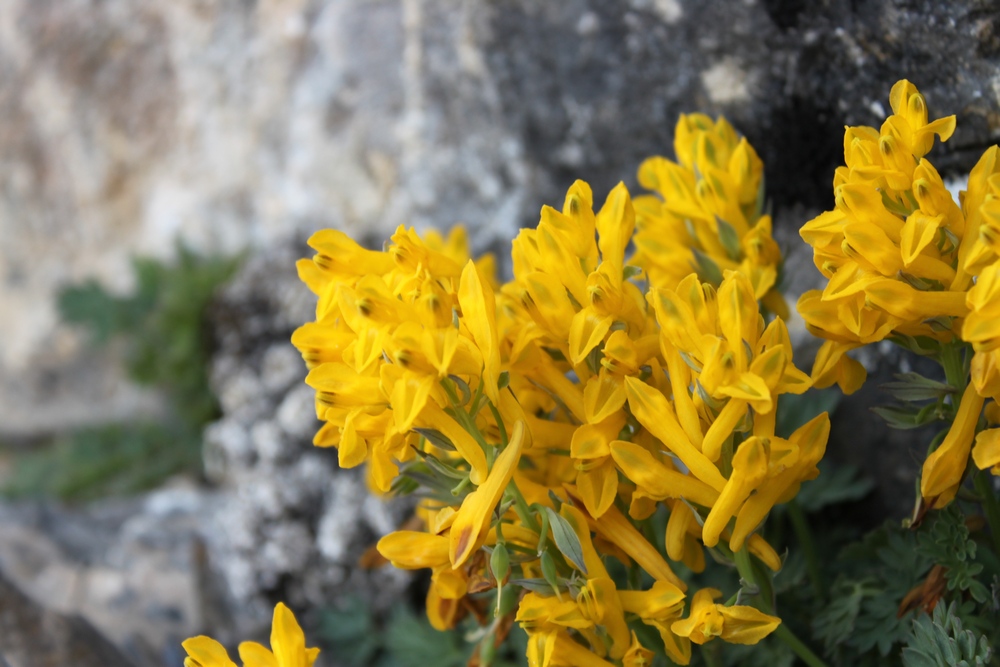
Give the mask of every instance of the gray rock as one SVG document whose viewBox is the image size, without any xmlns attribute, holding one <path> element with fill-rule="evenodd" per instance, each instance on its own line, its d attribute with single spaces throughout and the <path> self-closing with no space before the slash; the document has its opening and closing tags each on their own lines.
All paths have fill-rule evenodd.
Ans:
<svg viewBox="0 0 1000 667">
<path fill-rule="evenodd" d="M 7 667 L 63 667 L 70 664 L 76 667 L 134 667 L 132 663 L 85 620 L 78 616 L 61 614 L 47 610 L 21 592 L 12 582 L 0 573 L 0 663 Z"/>
<path fill-rule="evenodd" d="M 12 666 L 131 664 L 141 667 L 179 665 L 180 641 L 207 628 L 232 625 L 232 615 L 224 591 L 212 577 L 204 544 L 205 522 L 219 504 L 217 494 L 177 481 L 169 486 L 140 498 L 102 501 L 84 508 L 69 508 L 51 504 L 22 503 L 0 505 L 0 655 Z"/>
<path fill-rule="evenodd" d="M 235 604 L 236 628 L 252 628 L 269 620 L 272 603 L 281 599 L 295 608 L 316 609 L 333 604 L 344 595 L 363 595 L 376 611 L 387 609 L 409 583 L 410 575 L 388 568 L 369 572 L 358 567 L 359 558 L 380 536 L 398 527 L 409 511 L 409 504 L 370 497 L 360 470 L 340 470 L 335 451 L 316 448 L 310 443 L 317 428 L 313 391 L 302 383 L 307 370 L 289 340 L 296 325 L 312 318 L 314 303 L 296 276 L 293 259 L 297 252 L 308 253 L 302 244 L 285 243 L 255 257 L 221 293 L 213 309 L 213 326 L 219 349 L 213 362 L 212 382 L 220 395 L 240 395 L 239 401 L 223 402 L 223 417 L 206 430 L 206 459 L 215 481 L 227 491 L 207 530 L 209 559 Z"/>
<path fill-rule="evenodd" d="M 0 432 L 26 438 L 67 426 L 155 409 L 155 402 L 88 357 L 73 333 L 57 326 L 52 296 L 59 285 L 93 275 L 118 291 L 130 287 L 129 255 L 169 256 L 178 233 L 196 250 L 225 252 L 266 247 L 291 234 L 336 226 L 377 245 L 399 224 L 446 227 L 460 220 L 470 226 L 476 250 L 495 248 L 503 258 L 516 227 L 534 224 L 541 204 L 561 202 L 566 187 L 577 177 L 591 180 L 599 197 L 621 178 L 631 186 L 641 158 L 670 151 L 673 127 L 679 112 L 725 113 L 750 138 L 766 162 L 769 190 L 778 212 L 827 207 L 844 124 L 878 123 L 886 110 L 889 86 L 904 75 L 920 85 L 936 114 L 958 113 L 960 129 L 938 157 L 945 171 L 964 172 L 1000 132 L 1000 18 L 989 0 L 924 1 L 662 0 L 446 2 L 442 0 L 298 0 L 259 2 L 185 0 L 153 5 L 136 0 L 9 0 L 0 12 L 0 102 L 7 129 L 1 133 L 0 274 Z M 264 406 L 242 402 L 258 382 L 287 382 L 291 377 L 287 351 L 225 391 L 222 400 L 259 416 Z M 301 288 L 287 283 L 282 296 L 293 311 L 301 300 Z M 246 340 L 267 323 L 243 319 Z M 782 225 L 797 227 L 803 219 L 784 215 Z"/>
</svg>

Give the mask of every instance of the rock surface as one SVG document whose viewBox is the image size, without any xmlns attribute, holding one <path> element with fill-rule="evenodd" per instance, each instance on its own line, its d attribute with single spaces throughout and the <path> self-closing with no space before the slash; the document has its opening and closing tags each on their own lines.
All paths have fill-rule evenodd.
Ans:
<svg viewBox="0 0 1000 667">
<path fill-rule="evenodd" d="M 4 577 L 0 575 L 0 662 L 7 667 L 62 667 L 66 665 L 77 667 L 131 667 L 131 663 L 87 622 L 78 616 L 66 616 L 45 609 L 23 594 L 17 587 Z"/>
<path fill-rule="evenodd" d="M 625 0 L 548 3 L 531 0 L 477 0 L 456 5 L 442 0 L 185 0 L 151 5 L 137 0 L 11 0 L 0 5 L 0 105 L 5 117 L 0 144 L 0 340 L 0 434 L 28 437 L 61 418 L 60 426 L 127 415 L 152 403 L 120 383 L 120 374 L 78 363 L 87 353 L 75 336 L 59 327 L 51 296 L 58 285 L 94 275 L 119 291 L 130 286 L 130 254 L 170 255 L 177 234 L 198 249 L 227 252 L 332 225 L 377 243 L 396 225 L 471 225 L 475 247 L 505 249 L 515 227 L 535 222 L 540 205 L 558 201 L 574 177 L 590 179 L 599 194 L 622 178 L 631 185 L 641 158 L 670 150 L 673 126 L 680 111 L 724 112 L 748 135 L 767 163 L 768 187 L 778 212 L 798 205 L 814 211 L 830 203 L 829 178 L 840 157 L 842 124 L 877 123 L 887 110 L 888 89 L 898 77 L 910 77 L 926 93 L 934 113 L 959 115 L 959 129 L 938 160 L 949 171 L 968 171 L 980 151 L 999 137 L 1000 117 L 1000 17 L 989 0 L 878 0 L 811 3 L 788 0 Z M 109 387 L 93 399 L 76 389 L 81 374 L 85 385 Z"/>
<path fill-rule="evenodd" d="M 102 501 L 81 510 L 44 503 L 0 506 L 0 654 L 11 666 L 42 667 L 49 665 L 113 666 L 133 664 L 137 667 L 179 666 L 182 662 L 179 642 L 229 610 L 221 591 L 204 583 L 211 580 L 205 546 L 205 520 L 219 504 L 217 495 L 181 482 L 139 498 Z"/>
<path fill-rule="evenodd" d="M 213 362 L 212 379 L 224 416 L 206 429 L 205 461 L 209 476 L 221 486 L 223 500 L 209 523 L 209 558 L 240 612 L 237 626 L 269 621 L 274 602 L 281 600 L 298 609 L 319 609 L 347 595 L 362 595 L 374 611 L 385 611 L 398 599 L 411 580 L 409 574 L 389 567 L 373 571 L 358 567 L 362 555 L 383 535 L 397 528 L 410 513 L 408 501 L 384 501 L 368 494 L 361 470 L 339 470 L 335 451 L 314 448 L 311 440 L 320 423 L 315 418 L 314 391 L 303 383 L 306 367 L 289 341 L 295 326 L 314 317 L 315 298 L 298 280 L 293 261 L 307 250 L 303 244 L 279 244 L 251 259 L 215 302 L 212 317 L 219 350 Z"/>
</svg>

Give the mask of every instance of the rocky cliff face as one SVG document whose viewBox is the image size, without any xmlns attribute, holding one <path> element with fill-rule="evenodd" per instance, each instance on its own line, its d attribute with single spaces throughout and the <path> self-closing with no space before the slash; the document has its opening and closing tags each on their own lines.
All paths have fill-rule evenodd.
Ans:
<svg viewBox="0 0 1000 667">
<path fill-rule="evenodd" d="M 877 122 L 886 110 L 888 87 L 903 75 L 918 83 L 936 112 L 959 114 L 959 130 L 941 161 L 949 170 L 964 171 L 1000 130 L 1000 19 L 991 2 L 729 0 L 710 3 L 676 0 L 547 3 L 525 0 L 454 3 L 441 0 L 188 0 L 152 5 L 134 0 L 12 0 L 0 6 L 0 156 L 0 339 L 0 432 L 13 436 L 150 409 L 156 400 L 127 389 L 116 374 L 80 363 L 80 340 L 57 325 L 51 294 L 59 284 L 93 275 L 122 290 L 131 279 L 127 258 L 134 253 L 168 255 L 178 234 L 197 248 L 227 251 L 264 245 L 292 233 L 334 225 L 375 242 L 399 224 L 434 225 L 469 224 L 477 248 L 503 248 L 517 225 L 532 224 L 542 203 L 557 201 L 573 178 L 587 178 L 600 193 L 622 178 L 631 183 L 641 157 L 670 150 L 673 123 L 682 110 L 726 114 L 748 135 L 768 164 L 768 187 L 779 213 L 801 203 L 814 209 L 829 203 L 828 180 L 839 157 L 841 125 Z M 80 397 L 80 373 L 102 388 L 90 402 Z M 784 223 L 789 232 L 801 222 L 801 211 Z"/>
</svg>

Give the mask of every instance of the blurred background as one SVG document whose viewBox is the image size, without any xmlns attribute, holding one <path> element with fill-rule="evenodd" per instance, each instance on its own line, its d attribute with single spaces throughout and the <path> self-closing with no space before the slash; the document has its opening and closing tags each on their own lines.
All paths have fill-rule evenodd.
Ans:
<svg viewBox="0 0 1000 667">
<path fill-rule="evenodd" d="M 287 340 L 295 327 L 312 317 L 313 301 L 293 270 L 311 231 L 334 226 L 377 248 L 396 226 L 468 227 L 474 252 L 493 251 L 506 260 L 517 227 L 534 225 L 542 204 L 558 204 L 574 178 L 591 181 L 598 200 L 620 179 L 636 190 L 635 171 L 644 156 L 672 153 L 673 127 L 680 112 L 724 113 L 763 157 L 778 239 L 787 254 L 786 285 L 790 301 L 819 281 L 796 229 L 832 202 L 832 171 L 841 162 L 844 124 L 880 125 L 894 81 L 908 77 L 926 95 L 933 117 L 958 114 L 958 132 L 935 152 L 935 164 L 958 186 L 982 151 L 1000 138 L 1000 10 L 992 0 L 600 0 L 171 0 L 5 0 L 0 3 L 0 488 L 0 655 L 9 665 L 182 665 L 181 639 L 205 631 L 227 641 L 261 631 L 276 600 L 286 600 L 333 649 L 323 664 L 449 665 L 444 645 L 419 618 L 420 582 L 399 571 L 358 567 L 376 538 L 405 521 L 407 505 L 369 497 L 358 471 L 337 471 L 335 453 L 310 447 L 316 424 L 303 364 Z M 906 515 L 916 463 L 906 439 L 863 411 L 875 398 L 857 394 L 849 438 L 835 426 L 830 455 L 864 467 L 876 483 L 874 501 L 883 516 Z M 875 350 L 864 360 L 876 377 L 901 363 Z"/>
</svg>

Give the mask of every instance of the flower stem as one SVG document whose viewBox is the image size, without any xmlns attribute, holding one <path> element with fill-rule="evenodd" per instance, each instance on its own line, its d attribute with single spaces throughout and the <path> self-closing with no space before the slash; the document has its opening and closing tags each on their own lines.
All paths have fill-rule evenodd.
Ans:
<svg viewBox="0 0 1000 667">
<path fill-rule="evenodd" d="M 530 529 L 539 534 L 541 529 L 530 509 L 524 497 L 519 490 L 515 482 L 511 480 L 508 485 L 506 490 L 513 498 L 515 502 L 514 507 L 515 511 L 522 522 Z"/>
<path fill-rule="evenodd" d="M 821 601 L 827 599 L 827 591 L 814 540 L 804 513 L 800 505 L 793 499 L 787 505 L 788 515 L 806 561 L 808 575 Z"/>
<path fill-rule="evenodd" d="M 992 536 L 994 547 L 998 555 L 1000 555 L 1000 507 L 990 479 L 990 475 L 988 471 L 981 471 L 974 475 L 974 483 L 976 491 L 980 495 Z"/>
<path fill-rule="evenodd" d="M 798 638 L 794 634 L 783 622 L 774 632 L 775 636 L 788 646 L 805 663 L 811 667 L 827 667 L 826 663 Z"/>
<path fill-rule="evenodd" d="M 964 367 L 963 358 L 963 346 L 952 344 L 946 344 L 941 347 L 939 360 L 945 373 L 946 381 L 960 393 L 964 391 L 967 381 L 967 372 Z"/>
<path fill-rule="evenodd" d="M 759 599 L 765 613 L 775 615 L 773 600 L 773 589 L 771 585 L 769 573 L 760 568 L 755 567 L 748 551 L 746 547 L 735 553 L 735 561 L 740 575 L 747 583 L 758 587 L 761 592 Z M 811 667 L 827 667 L 826 663 L 818 656 L 789 629 L 783 621 L 774 632 L 775 636 L 784 643 L 805 663 Z"/>
</svg>

